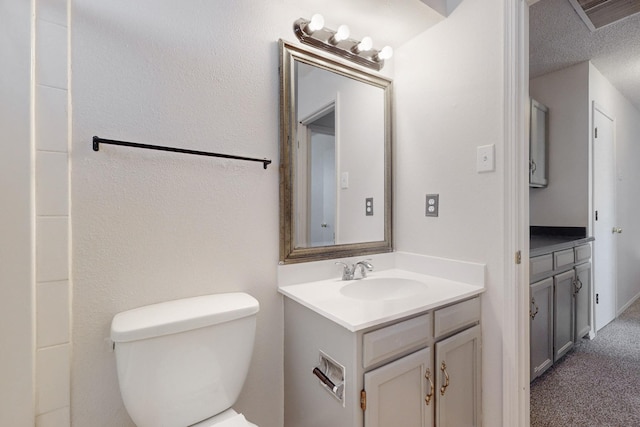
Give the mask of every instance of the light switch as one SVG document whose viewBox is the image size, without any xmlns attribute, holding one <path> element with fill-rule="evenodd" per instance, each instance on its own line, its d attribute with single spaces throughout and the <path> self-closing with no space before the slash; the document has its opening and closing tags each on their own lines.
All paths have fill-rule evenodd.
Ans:
<svg viewBox="0 0 640 427">
<path fill-rule="evenodd" d="M 495 158 L 494 154 L 495 150 L 495 144 L 479 146 L 477 148 L 477 172 L 490 172 L 495 170 Z"/>
<path fill-rule="evenodd" d="M 340 183 L 341 189 L 348 189 L 349 187 L 349 173 L 347 172 L 342 172 L 341 174 Z"/>
</svg>

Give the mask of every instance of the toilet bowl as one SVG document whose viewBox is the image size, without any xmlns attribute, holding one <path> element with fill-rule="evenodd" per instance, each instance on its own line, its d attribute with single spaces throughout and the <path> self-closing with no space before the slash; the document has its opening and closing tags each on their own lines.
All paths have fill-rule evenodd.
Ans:
<svg viewBox="0 0 640 427">
<path fill-rule="evenodd" d="M 119 386 L 124 404 L 133 422 L 139 427 L 257 427 L 231 408 L 241 391 L 250 365 L 254 342 L 257 316 L 259 305 L 256 299 L 245 293 L 226 293 L 176 300 L 138 308 L 117 314 L 113 319 L 111 327 L 111 338 L 114 343 Z"/>
</svg>

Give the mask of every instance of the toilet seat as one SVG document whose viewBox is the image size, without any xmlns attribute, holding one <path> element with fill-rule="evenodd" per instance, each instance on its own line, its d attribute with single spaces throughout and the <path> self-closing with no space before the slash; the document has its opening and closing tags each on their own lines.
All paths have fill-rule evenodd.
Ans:
<svg viewBox="0 0 640 427">
<path fill-rule="evenodd" d="M 229 409 L 213 417 L 204 420 L 189 427 L 258 427 L 258 426 L 246 420 L 243 414 L 239 414 L 232 409 Z"/>
</svg>

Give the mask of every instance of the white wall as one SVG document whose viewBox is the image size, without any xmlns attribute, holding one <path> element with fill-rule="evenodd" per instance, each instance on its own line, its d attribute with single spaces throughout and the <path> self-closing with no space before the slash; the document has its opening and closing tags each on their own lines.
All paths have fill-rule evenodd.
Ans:
<svg viewBox="0 0 640 427">
<path fill-rule="evenodd" d="M 589 127 L 588 86 L 589 62 L 584 62 L 567 68 L 535 78 L 530 81 L 530 93 L 532 97 L 549 108 L 548 121 L 549 128 L 548 137 L 548 186 L 544 188 L 531 188 L 529 193 L 530 197 L 530 224 L 536 226 L 564 226 L 587 227 L 589 218 L 589 191 L 588 187 L 589 167 L 588 149 L 589 145 Z"/>
<path fill-rule="evenodd" d="M 640 169 L 638 165 L 640 156 L 640 112 L 589 62 L 589 118 L 592 113 L 591 106 L 594 101 L 605 111 L 615 118 L 616 170 L 617 177 L 616 196 L 618 226 L 623 229 L 623 233 L 616 236 L 617 242 L 617 273 L 618 287 L 617 300 L 618 310 L 623 310 L 636 298 L 640 296 L 640 233 L 640 222 L 637 214 L 640 209 L 640 198 L 638 194 L 638 182 L 640 182 Z"/>
<path fill-rule="evenodd" d="M 483 298 L 482 315 L 483 351 L 483 425 L 498 426 L 502 424 L 502 309 L 504 286 L 503 279 L 505 234 L 504 229 L 503 133 L 504 95 L 503 63 L 504 5 L 502 1 L 462 2 L 448 18 L 397 50 L 395 58 L 396 125 L 394 173 L 395 181 L 394 239 L 396 249 L 403 251 L 487 264 L 487 291 Z M 496 171 L 492 173 L 476 173 L 476 146 L 495 144 Z M 425 217 L 425 197 L 427 193 L 440 193 L 440 214 L 437 218 Z"/>
<path fill-rule="evenodd" d="M 243 290 L 255 296 L 261 303 L 253 363 L 242 394 L 236 408 L 261 427 L 281 427 L 283 420 L 283 325 L 281 296 L 276 292 L 279 234 L 278 168 L 279 126 L 278 38 L 295 39 L 291 26 L 296 19 L 323 12 L 329 23 L 341 20 L 339 2 L 317 5 L 308 10 L 300 1 L 258 2 L 247 0 L 220 0 L 215 2 L 154 0 L 97 2 L 90 0 L 72 0 L 71 9 L 73 124 L 71 188 L 72 201 L 73 299 L 72 425 L 102 425 L 132 426 L 119 395 L 114 356 L 106 342 L 112 317 L 118 312 L 143 305 L 189 296 Z M 97 154 L 90 149 L 93 136 L 271 159 L 275 162 L 265 171 L 259 164 L 103 145 Z"/>
<path fill-rule="evenodd" d="M 0 426 L 28 427 L 34 425 L 34 372 L 35 322 L 33 308 L 34 290 L 34 258 L 33 201 L 32 150 L 30 125 L 31 91 L 31 35 L 32 23 L 30 2 L 0 0 L 0 62 L 3 68 L 0 77 L 0 170 L 0 263 Z"/>
</svg>

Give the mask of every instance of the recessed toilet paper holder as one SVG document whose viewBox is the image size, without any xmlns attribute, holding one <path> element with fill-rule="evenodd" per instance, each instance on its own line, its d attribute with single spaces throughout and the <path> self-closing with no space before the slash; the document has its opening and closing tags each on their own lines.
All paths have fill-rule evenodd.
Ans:
<svg viewBox="0 0 640 427">
<path fill-rule="evenodd" d="M 319 380 L 324 389 L 344 405 L 345 373 L 345 368 L 323 352 L 319 351 L 319 362 L 317 366 L 315 366 L 312 372 Z"/>
</svg>

